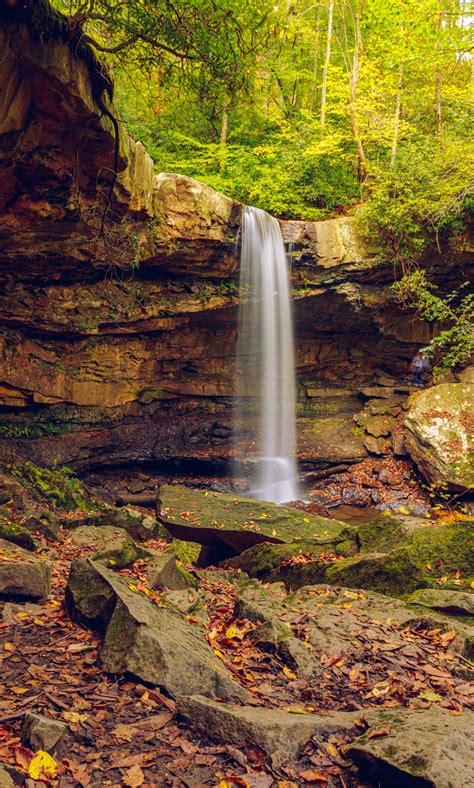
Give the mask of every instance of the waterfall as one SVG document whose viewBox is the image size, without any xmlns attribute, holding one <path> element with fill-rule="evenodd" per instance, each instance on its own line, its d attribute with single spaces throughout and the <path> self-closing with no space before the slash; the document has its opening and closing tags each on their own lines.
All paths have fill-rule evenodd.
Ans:
<svg viewBox="0 0 474 788">
<path fill-rule="evenodd" d="M 295 384 L 293 334 L 288 267 L 280 226 L 277 220 L 262 210 L 246 206 L 242 219 L 239 325 L 237 348 L 237 404 L 234 430 L 237 455 L 245 458 L 249 471 L 252 497 L 280 504 L 298 498 L 297 472 L 295 458 Z"/>
</svg>

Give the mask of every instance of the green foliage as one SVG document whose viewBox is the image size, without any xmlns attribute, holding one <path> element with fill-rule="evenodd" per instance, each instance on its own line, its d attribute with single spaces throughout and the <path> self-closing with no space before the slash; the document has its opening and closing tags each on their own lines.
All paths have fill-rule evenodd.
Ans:
<svg viewBox="0 0 474 788">
<path fill-rule="evenodd" d="M 25 462 L 12 468 L 12 473 L 24 482 L 41 496 L 49 501 L 53 507 L 68 510 L 79 509 L 87 511 L 87 497 L 78 479 L 73 477 L 73 472 L 66 467 L 60 467 L 55 464 L 51 469 L 40 467 L 29 461 Z"/>
<path fill-rule="evenodd" d="M 441 377 L 444 373 L 457 366 L 468 361 L 474 348 L 474 293 L 462 294 L 469 283 L 465 282 L 460 288 L 443 297 L 436 294 L 437 287 L 427 280 L 425 272 L 421 270 L 415 270 L 405 276 L 392 286 L 398 302 L 409 307 L 414 307 L 422 318 L 441 327 L 437 334 L 423 351 L 423 355 L 432 360 L 435 379 Z"/>
<path fill-rule="evenodd" d="M 63 432 L 67 429 L 64 425 L 60 425 L 48 422 L 29 425 L 17 424 L 10 424 L 0 425 L 0 436 L 6 438 L 37 438 L 49 435 L 59 434 Z"/>
<path fill-rule="evenodd" d="M 473 158 L 470 97 L 471 63 L 467 8 L 460 0 L 342 0 L 336 3 L 299 0 L 278 4 L 265 0 L 184 0 L 177 6 L 167 0 L 136 0 L 118 5 L 110 0 L 57 0 L 56 5 L 84 28 L 83 42 L 89 41 L 114 66 L 117 110 L 130 133 L 142 141 L 161 171 L 180 172 L 203 181 L 245 203 L 251 203 L 280 216 L 315 220 L 338 214 L 365 201 L 362 218 L 368 234 L 381 236 L 388 253 L 405 267 L 433 242 L 455 242 L 470 206 L 470 187 Z M 328 40 L 329 6 L 334 7 L 333 24 Z M 320 122 L 323 104 L 325 123 Z"/>
</svg>

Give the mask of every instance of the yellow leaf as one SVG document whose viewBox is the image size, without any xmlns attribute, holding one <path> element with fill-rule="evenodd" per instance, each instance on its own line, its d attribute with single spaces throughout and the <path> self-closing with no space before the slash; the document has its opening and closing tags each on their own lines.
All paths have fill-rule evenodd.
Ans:
<svg viewBox="0 0 474 788">
<path fill-rule="evenodd" d="M 297 680 L 297 675 L 287 667 L 285 665 L 283 668 L 283 672 L 286 677 L 291 680 Z"/>
<path fill-rule="evenodd" d="M 309 518 L 303 518 L 303 522 L 308 523 L 310 522 Z"/>
<path fill-rule="evenodd" d="M 56 775 L 58 769 L 56 761 L 45 751 L 38 750 L 29 765 L 28 770 L 29 777 L 30 777 L 34 780 L 38 780 L 42 771 L 45 775 L 49 775 L 53 776 Z"/>
<path fill-rule="evenodd" d="M 4 646 L 4 650 L 8 652 L 13 652 L 15 651 L 15 647 L 12 643 L 8 642 L 5 642 Z"/>
<path fill-rule="evenodd" d="M 72 723 L 76 723 L 83 722 L 87 720 L 88 716 L 87 714 L 81 714 L 77 712 L 73 711 L 65 711 L 62 715 L 65 720 Z"/>
<path fill-rule="evenodd" d="M 285 711 L 292 714 L 305 714 L 306 710 L 300 707 L 288 707 L 284 708 L 284 712 Z"/>
<path fill-rule="evenodd" d="M 223 660 L 225 660 L 225 658 L 222 652 L 217 649 L 213 649 L 214 654 L 218 657 Z"/>
<path fill-rule="evenodd" d="M 335 746 L 335 745 L 330 742 L 329 742 L 325 744 L 325 748 L 329 756 L 333 758 L 338 758 L 339 754 L 338 750 Z"/>
</svg>

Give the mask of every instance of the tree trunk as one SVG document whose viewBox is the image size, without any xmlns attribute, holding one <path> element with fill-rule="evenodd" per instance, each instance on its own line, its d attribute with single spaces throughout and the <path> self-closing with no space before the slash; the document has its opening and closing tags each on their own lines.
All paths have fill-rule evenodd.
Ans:
<svg viewBox="0 0 474 788">
<path fill-rule="evenodd" d="M 355 142 L 356 142 L 359 176 L 361 183 L 365 182 L 368 176 L 367 163 L 364 147 L 359 127 L 356 108 L 356 97 L 360 68 L 360 61 L 362 53 L 361 20 L 361 15 L 363 6 L 363 2 L 361 8 L 356 11 L 354 19 L 354 49 L 351 73 L 350 74 L 350 98 L 349 115 Z"/>
<path fill-rule="evenodd" d="M 398 141 L 400 123 L 401 107 L 401 99 L 403 83 L 403 65 L 400 65 L 399 78 L 397 90 L 395 110 L 394 118 L 393 137 L 390 164 L 390 168 L 393 169 L 396 160 Z"/>
<path fill-rule="evenodd" d="M 227 143 L 229 98 L 225 93 L 222 104 L 222 118 L 219 149 L 219 173 L 224 175 L 226 166 L 226 151 Z"/>
<path fill-rule="evenodd" d="M 316 29 L 313 56 L 313 67 L 309 107 L 310 111 L 313 112 L 316 104 L 317 88 L 317 78 L 319 54 L 320 38 L 320 10 L 318 10 L 316 21 Z"/>
<path fill-rule="evenodd" d="M 321 101 L 320 123 L 323 128 L 325 124 L 326 105 L 327 83 L 327 79 L 331 53 L 331 44 L 333 20 L 334 0 L 329 0 L 328 21 L 325 57 L 322 80 Z"/>
<path fill-rule="evenodd" d="M 437 46 L 436 82 L 435 95 L 435 116 L 436 132 L 440 135 L 442 128 L 442 79 L 441 70 L 439 62 L 439 40 Z M 438 19 L 437 30 L 439 35 L 442 28 L 442 15 L 439 13 Z"/>
</svg>

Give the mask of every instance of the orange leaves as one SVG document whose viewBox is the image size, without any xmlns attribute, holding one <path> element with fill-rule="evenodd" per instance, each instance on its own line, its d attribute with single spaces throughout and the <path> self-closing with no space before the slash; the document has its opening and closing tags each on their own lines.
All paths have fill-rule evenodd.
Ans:
<svg viewBox="0 0 474 788">
<path fill-rule="evenodd" d="M 299 778 L 309 783 L 321 783 L 326 784 L 328 781 L 328 777 L 323 774 L 322 773 L 308 770 L 299 773 Z"/>
<path fill-rule="evenodd" d="M 370 730 L 367 735 L 368 740 L 369 739 L 381 737 L 389 735 L 391 733 L 391 729 L 390 726 L 386 726 L 386 727 L 378 729 Z"/>
</svg>

